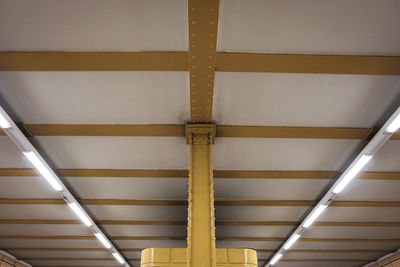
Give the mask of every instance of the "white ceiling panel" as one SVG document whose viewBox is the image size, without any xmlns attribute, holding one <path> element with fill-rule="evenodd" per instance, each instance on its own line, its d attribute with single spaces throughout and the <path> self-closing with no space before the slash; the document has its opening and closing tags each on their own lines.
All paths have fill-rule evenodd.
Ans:
<svg viewBox="0 0 400 267">
<path fill-rule="evenodd" d="M 44 257 L 44 258 L 48 257 L 52 258 L 56 257 L 61 258 L 73 258 L 88 257 L 107 258 L 111 256 L 110 252 L 108 251 L 27 251 L 9 250 L 10 253 L 18 258 L 27 258 Z"/>
<path fill-rule="evenodd" d="M 338 127 L 374 127 L 391 106 L 400 98 L 400 76 L 348 75 L 260 73 L 243 73 L 217 72 L 216 75 L 213 119 L 219 124 L 232 125 L 293 126 Z"/>
<path fill-rule="evenodd" d="M 318 220 L 323 221 L 358 221 L 362 222 L 369 221 L 400 222 L 400 215 L 398 207 L 328 207 L 326 211 L 320 216 Z"/>
<path fill-rule="evenodd" d="M 218 47 L 219 51 L 267 52 L 288 53 L 346 54 L 373 54 L 396 55 L 400 54 L 400 38 L 397 33 L 400 22 L 398 14 L 400 10 L 400 3 L 396 0 L 385 0 L 384 2 L 371 0 L 355 0 L 351 1 L 343 0 L 303 0 L 297 1 L 283 0 L 222 0 L 220 10 L 220 21 Z"/>
<path fill-rule="evenodd" d="M 79 261 L 75 260 L 71 261 L 49 260 L 28 260 L 28 262 L 32 264 L 34 266 L 72 266 L 70 267 L 77 266 L 122 266 L 113 258 L 111 254 L 110 257 L 109 255 L 110 261 L 105 261 L 101 259 L 97 261 L 87 260 L 89 261 L 83 261 L 79 260 Z"/>
<path fill-rule="evenodd" d="M 378 258 L 384 254 L 385 253 L 376 253 L 372 252 L 366 253 L 294 253 L 290 252 L 285 254 L 285 259 L 365 259 L 374 260 Z"/>
<path fill-rule="evenodd" d="M 370 162 L 365 168 L 366 171 L 371 171 L 394 172 L 400 172 L 400 141 L 396 140 L 388 140 L 385 144 L 378 152 Z"/>
<path fill-rule="evenodd" d="M 187 72 L 155 72 L 145 71 L 141 72 L 121 71 L 102 72 L 98 71 L 76 72 L 38 72 L 0 72 L 0 95 L 24 123 L 102 123 L 137 124 L 181 124 L 187 121 L 189 117 L 189 84 Z"/>
<path fill-rule="evenodd" d="M 304 200 L 313 200 L 318 197 L 323 190 L 330 182 L 330 180 L 320 179 L 322 180 L 312 179 L 233 179 L 215 179 L 214 183 L 215 187 L 215 197 L 218 198 L 254 199 L 285 200 L 299 199 Z"/>
<path fill-rule="evenodd" d="M 400 187 L 400 181 L 396 180 L 359 180 L 355 179 L 338 195 L 337 200 L 363 201 L 400 201 L 400 197 L 399 193 Z M 400 155 L 400 149 L 399 151 L 399 157 Z"/>
<path fill-rule="evenodd" d="M 2 37 L 0 43 L 0 50 L 23 51 L 46 51 L 85 50 L 91 51 L 120 50 L 150 51 L 155 50 L 187 50 L 187 5 L 185 0 L 171 0 L 167 1 L 159 0 L 142 1 L 138 0 L 133 1 L 121 0 L 112 1 L 102 0 L 75 0 L 71 1 L 53 0 L 41 0 L 32 2 L 28 0 L 6 0 L 1 2 L 0 9 L 0 33 Z"/>
<path fill-rule="evenodd" d="M 400 238 L 400 227 L 323 227 L 313 226 L 308 230 L 304 232 L 303 237 L 308 238 L 366 238 L 377 239 L 381 238 L 383 239 Z"/>
<path fill-rule="evenodd" d="M 281 139 L 239 138 L 218 138 L 214 146 L 214 165 L 215 169 L 233 170 L 231 169 L 254 170 L 340 170 L 343 165 L 355 151 L 360 142 L 357 140 L 299 139 Z"/>
<path fill-rule="evenodd" d="M 78 178 L 74 177 L 68 179 L 69 182 L 81 198 L 125 199 L 187 199 L 188 181 L 187 179 L 177 178 Z"/>
<path fill-rule="evenodd" d="M 101 220 L 187 220 L 187 206 L 127 206 L 109 205 L 101 206 L 92 205 L 87 206 L 96 219 Z"/>
<path fill-rule="evenodd" d="M 70 220 L 74 220 L 76 215 L 73 212 L 67 205 L 10 205 L 2 204 L 0 207 L 0 219 L 49 219 Z"/>
<path fill-rule="evenodd" d="M 27 247 L 38 248 L 45 248 L 43 247 L 49 248 L 53 247 L 54 248 L 101 248 L 103 247 L 98 240 L 65 240 L 57 239 L 51 240 L 47 239 L 47 240 L 33 240 L 25 239 L 27 240 L 21 239 L 18 240 L 14 239 L 0 239 L 0 247 L 18 247 L 23 248 Z"/>
<path fill-rule="evenodd" d="M 216 237 L 231 237 L 235 236 L 244 237 L 242 236 L 249 237 L 286 237 L 293 229 L 293 227 L 287 226 L 222 226 L 216 225 Z"/>
<path fill-rule="evenodd" d="M 57 168 L 89 168 L 112 169 L 188 169 L 188 147 L 184 138 L 172 137 L 54 137 L 48 136 L 46 137 L 36 137 L 40 144 Z"/>
<path fill-rule="evenodd" d="M 55 224 L 14 224 L 16 225 L 10 224 L 2 224 L 0 228 L 0 235 L 53 235 L 57 236 L 58 235 L 93 235 L 89 228 L 84 225 L 78 224 L 74 225 L 62 224 L 53 225 Z"/>
<path fill-rule="evenodd" d="M 260 220 L 283 221 L 296 221 L 300 219 L 310 207 L 293 206 L 287 207 L 289 206 L 273 206 L 269 207 L 249 206 L 243 207 L 245 206 L 226 206 L 222 207 L 217 205 L 216 210 L 216 220 Z"/>
<path fill-rule="evenodd" d="M 171 225 L 164 225 L 160 226 L 152 225 L 111 225 L 102 225 L 102 228 L 106 231 L 109 236 L 123 236 L 121 235 L 130 236 L 186 236 L 187 230 L 186 225 L 175 226 Z"/>
<path fill-rule="evenodd" d="M 313 242 L 296 242 L 292 249 L 312 249 L 316 250 L 320 249 L 335 250 L 363 250 L 367 249 L 372 250 L 387 250 L 389 251 L 397 249 L 399 244 L 397 244 L 394 242 L 382 242 L 380 243 L 366 242 Z"/>
<path fill-rule="evenodd" d="M 44 178 L 38 176 L 36 177 L 12 177 L 0 176 L 0 194 L 1 198 L 58 198 L 59 196 L 47 182 Z"/>
<path fill-rule="evenodd" d="M 6 136 L 0 136 L 0 168 L 26 168 L 30 166 L 30 163 L 12 141 Z"/>
<path fill-rule="evenodd" d="M 118 240 L 114 242 L 121 248 L 186 248 L 186 240 Z"/>
<path fill-rule="evenodd" d="M 276 249 L 280 242 L 259 242 L 241 241 L 217 241 L 216 247 L 219 248 L 242 248 L 261 249 Z"/>
</svg>

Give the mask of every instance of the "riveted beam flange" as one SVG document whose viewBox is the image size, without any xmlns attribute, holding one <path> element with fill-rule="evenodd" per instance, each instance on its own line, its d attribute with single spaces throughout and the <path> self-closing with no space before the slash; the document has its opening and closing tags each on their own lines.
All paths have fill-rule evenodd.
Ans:
<svg viewBox="0 0 400 267">
<path fill-rule="evenodd" d="M 190 145 L 189 178 L 188 211 L 187 240 L 187 252 L 186 259 L 187 267 L 216 267 L 216 261 L 215 226 L 213 169 L 212 158 L 212 147 L 215 137 L 215 133 L 216 125 L 186 125 L 186 130 L 187 140 Z"/>
<path fill-rule="evenodd" d="M 216 125 L 212 124 L 189 124 L 185 126 L 186 137 L 188 145 L 189 144 L 214 144 L 215 140 L 216 132 Z"/>
<path fill-rule="evenodd" d="M 214 78 L 216 62 L 216 51 L 219 8 L 219 0 L 188 0 L 189 28 L 189 58 L 190 80 L 190 94 L 191 116 L 191 121 L 195 123 L 202 122 L 211 122 L 212 118 L 213 93 L 214 85 Z"/>
</svg>

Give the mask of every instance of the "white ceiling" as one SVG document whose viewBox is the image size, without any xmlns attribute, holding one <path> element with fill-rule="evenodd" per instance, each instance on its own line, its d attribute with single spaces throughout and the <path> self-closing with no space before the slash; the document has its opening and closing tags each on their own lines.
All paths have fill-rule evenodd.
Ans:
<svg viewBox="0 0 400 267">
<path fill-rule="evenodd" d="M 117 0 L 113 1 L 103 0 L 74 0 L 70 1 L 56 0 L 40 0 L 36 1 L 22 0 L 5 0 L 1 2 L 0 17 L 0 35 L 4 37 L 0 41 L 0 50 L 9 51 L 125 51 L 182 51 L 188 49 L 187 2 L 183 0 L 157 0 L 137 1 Z"/>
<path fill-rule="evenodd" d="M 136 72 L 129 71 L 11 72 L 2 71 L 0 75 L 0 98 L 21 122 L 28 124 L 183 124 L 189 122 L 189 72 L 144 71 Z M 290 53 L 400 55 L 400 2 L 396 0 L 297 0 L 221 0 L 218 51 Z M 113 1 L 101 0 L 2 0 L 0 6 L 0 51 L 188 51 L 187 0 L 117 0 Z M 339 127 L 377 127 L 400 100 L 400 76 L 257 73 L 236 73 L 216 72 L 213 119 L 217 124 L 234 125 Z M 188 169 L 188 147 L 183 137 L 124 137 L 42 136 L 31 138 L 55 168 L 93 169 Z M 310 139 L 217 138 L 214 148 L 214 168 L 218 170 L 245 170 L 340 171 L 366 142 L 358 140 Z M 187 186 L 186 178 L 136 177 L 63 177 L 80 199 L 187 199 Z M 215 198 L 281 200 L 317 200 L 332 182 L 327 179 L 232 179 L 215 179 Z M 187 220 L 187 206 L 89 205 L 87 209 L 95 220 Z M 300 221 L 311 208 L 303 206 L 216 206 L 216 220 Z M 343 201 L 400 201 L 398 180 L 354 180 L 337 199 Z M 400 222 L 399 207 L 329 207 L 319 220 L 328 222 Z M 59 198 L 41 177 L 18 177 L 0 176 L 0 198 Z M 350 227 L 312 226 L 303 237 L 322 238 L 400 238 L 399 227 Z M 78 220 L 66 205 L 18 205 L 0 204 L 0 219 L 41 219 Z M 78 224 L 69 225 L 1 224 L 0 235 L 91 235 L 87 228 Z M 186 226 L 103 225 L 104 232 L 111 236 L 186 236 Z M 217 225 L 217 237 L 288 237 L 294 226 L 237 226 Z M 0 249 L 13 247 L 102 248 L 97 240 L 22 240 L 0 238 Z M 400 140 L 391 140 L 383 147 L 365 169 L 369 171 L 400 172 Z M 294 249 L 317 249 L 346 250 L 364 249 L 395 250 L 400 244 L 393 242 L 376 243 L 348 242 L 298 242 Z M 113 258 L 107 251 L 31 251 L 9 250 L 19 258 L 57 257 L 78 258 Z M 0 168 L 31 168 L 30 164 L 6 136 L 0 136 Z M 363 259 L 371 262 L 386 253 L 287 253 L 283 259 Z M 121 248 L 186 247 L 186 241 L 150 240 L 119 240 L 114 242 Z M 116 261 L 28 261 L 35 266 L 117 266 Z M 260 249 L 277 249 L 282 242 L 262 241 L 217 241 L 217 247 L 246 247 Z M 276 267 L 361 267 L 362 262 L 282 262 Z M 140 258 L 139 252 L 122 252 L 129 258 Z M 259 253 L 259 258 L 267 259 L 272 253 Z"/>
<path fill-rule="evenodd" d="M 375 1 L 371 0 L 300 0 L 296 1 L 286 0 L 221 0 L 218 51 L 225 51 L 291 53 L 338 54 L 400 55 L 400 38 L 398 34 L 400 3 L 396 0 Z"/>
</svg>

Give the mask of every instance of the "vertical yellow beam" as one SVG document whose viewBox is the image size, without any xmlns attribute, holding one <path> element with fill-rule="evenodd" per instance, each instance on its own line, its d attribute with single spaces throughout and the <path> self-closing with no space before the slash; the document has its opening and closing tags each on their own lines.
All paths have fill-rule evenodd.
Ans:
<svg viewBox="0 0 400 267">
<path fill-rule="evenodd" d="M 216 51 L 219 9 L 219 0 L 188 0 L 189 34 L 189 58 L 190 80 L 190 93 L 191 121 L 194 123 L 202 123 L 211 122 L 212 116 L 214 78 L 216 62 Z"/>
<path fill-rule="evenodd" d="M 212 155 L 212 146 L 214 142 L 216 128 L 215 125 L 186 125 L 186 131 L 187 141 L 190 146 L 189 186 L 188 213 L 187 258 L 187 267 L 216 267 L 215 227 L 214 204 L 213 176 Z"/>
</svg>

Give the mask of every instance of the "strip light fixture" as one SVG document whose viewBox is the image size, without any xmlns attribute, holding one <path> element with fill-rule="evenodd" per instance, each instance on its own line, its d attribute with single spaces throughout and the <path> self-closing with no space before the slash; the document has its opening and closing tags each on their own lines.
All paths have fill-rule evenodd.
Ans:
<svg viewBox="0 0 400 267">
<path fill-rule="evenodd" d="M 116 258 L 119 263 L 124 264 L 125 262 L 125 261 L 118 252 L 113 253 L 111 254 Z"/>
<path fill-rule="evenodd" d="M 108 248 L 108 249 L 112 247 L 110 243 L 108 241 L 104 236 L 102 233 L 95 233 L 96 238 L 104 245 L 104 247 Z"/>
<path fill-rule="evenodd" d="M 277 263 L 287 250 L 289 250 L 300 237 L 305 230 L 311 226 L 329 205 L 334 200 L 338 194 L 342 192 L 346 187 L 361 171 L 373 157 L 376 153 L 391 137 L 400 127 L 400 106 L 397 109 L 375 135 L 362 150 L 341 175 L 320 201 L 318 203 L 305 218 L 298 228 L 292 233 L 288 239 L 277 251 L 265 266 L 265 267 L 269 267 Z"/>
<path fill-rule="evenodd" d="M 373 156 L 371 155 L 361 155 L 361 156 L 349 169 L 343 176 L 343 178 L 337 186 L 333 189 L 333 193 L 337 194 L 341 192 L 348 184 L 353 178 L 357 176 L 364 166 L 371 160 Z"/>
<path fill-rule="evenodd" d="M 92 226 L 93 224 L 89 218 L 83 210 L 75 203 L 68 203 L 69 207 L 75 212 L 84 224 L 88 226 Z"/>
<path fill-rule="evenodd" d="M 272 259 L 270 263 L 270 265 L 273 265 L 279 261 L 279 259 L 284 255 L 281 253 L 279 253 L 275 255 Z"/>
<path fill-rule="evenodd" d="M 395 133 L 400 127 L 400 113 L 389 125 L 386 130 L 387 132 L 391 133 Z"/>
<path fill-rule="evenodd" d="M 2 129 L 6 129 L 11 127 L 11 126 L 5 117 L 1 114 L 0 115 L 0 126 Z"/>
<path fill-rule="evenodd" d="M 284 246 L 284 249 L 287 250 L 299 239 L 301 235 L 300 234 L 296 234 L 294 235 L 288 240 Z"/>
<path fill-rule="evenodd" d="M 29 152 L 23 152 L 23 153 L 39 172 L 47 181 L 56 191 L 62 191 L 63 189 L 59 182 L 57 180 L 55 175 L 48 166 L 45 166 L 45 164 L 44 160 L 39 158 L 39 156 L 32 151 L 27 151 Z"/>
<path fill-rule="evenodd" d="M 307 228 L 312 225 L 314 221 L 318 218 L 327 207 L 327 205 L 320 205 L 315 209 L 305 221 L 303 225 L 303 227 Z"/>
<path fill-rule="evenodd" d="M 60 197 L 66 201 L 69 206 L 77 215 L 86 226 L 88 226 L 93 233 L 97 238 L 112 254 L 119 263 L 125 267 L 131 267 L 107 238 L 99 227 L 94 222 L 88 214 L 83 208 L 57 175 L 45 160 L 26 137 L 9 116 L 4 109 L 0 105 L 0 126 L 6 134 L 22 152 L 25 156 L 32 164 L 46 181 L 51 185 L 53 189 L 57 191 Z"/>
</svg>

